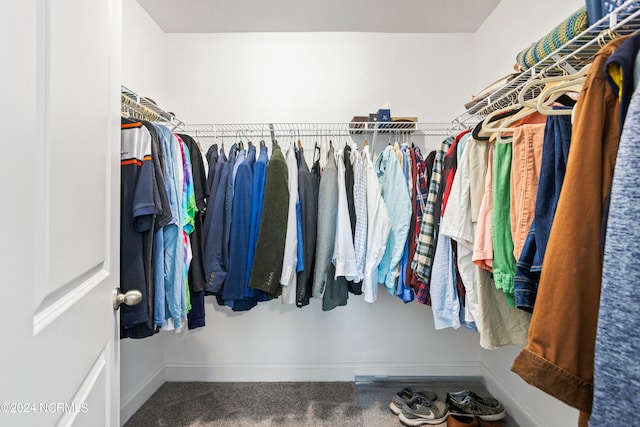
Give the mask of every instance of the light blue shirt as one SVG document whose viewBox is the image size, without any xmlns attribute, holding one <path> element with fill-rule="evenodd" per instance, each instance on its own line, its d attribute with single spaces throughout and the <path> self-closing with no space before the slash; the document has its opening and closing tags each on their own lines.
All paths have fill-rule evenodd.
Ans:
<svg viewBox="0 0 640 427">
<path fill-rule="evenodd" d="M 400 261 L 402 257 L 409 230 L 412 211 L 408 189 L 403 170 L 403 166 L 396 157 L 392 146 L 388 146 L 377 158 L 375 168 L 381 188 L 382 197 L 385 203 L 391 222 L 391 230 L 385 251 L 378 268 L 378 283 L 384 283 L 389 293 L 395 295 L 396 279 Z"/>
<path fill-rule="evenodd" d="M 182 195 L 182 188 L 178 188 L 178 181 L 175 168 L 175 159 L 181 158 L 181 154 L 177 149 L 178 147 L 171 132 L 166 127 L 155 124 L 161 139 L 167 166 L 167 176 L 166 183 L 172 217 L 171 222 L 163 228 L 162 240 L 158 235 L 156 242 L 164 245 L 164 257 L 162 261 L 164 266 L 163 286 L 159 286 L 160 281 L 156 281 L 156 288 L 154 321 L 157 326 L 161 326 L 168 318 L 172 318 L 176 329 L 181 327 L 183 314 L 181 288 L 184 283 L 183 271 L 184 267 L 184 261 L 183 254 L 178 250 L 183 246 L 179 231 L 182 225 L 181 209 Z"/>
</svg>

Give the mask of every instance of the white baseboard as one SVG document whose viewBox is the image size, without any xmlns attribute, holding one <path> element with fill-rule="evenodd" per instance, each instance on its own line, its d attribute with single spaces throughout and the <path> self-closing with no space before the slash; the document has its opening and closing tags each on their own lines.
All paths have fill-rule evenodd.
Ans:
<svg viewBox="0 0 640 427">
<path fill-rule="evenodd" d="M 214 364 L 198 365 L 170 363 L 166 364 L 166 381 L 179 381 L 192 382 L 197 381 L 216 382 L 307 381 L 353 381 L 356 376 L 388 377 L 405 376 L 452 377 L 456 376 L 467 377 L 481 376 L 481 371 L 477 360 L 468 362 L 432 362 L 427 364 L 409 363 L 392 364 L 384 363 L 362 363 L 274 364 L 267 363 L 255 364 Z"/>
<path fill-rule="evenodd" d="M 518 424 L 521 427 L 538 427 L 539 425 L 535 420 L 535 418 L 522 406 L 518 400 L 514 399 L 513 394 L 508 389 L 504 383 L 494 372 L 487 367 L 484 363 L 480 362 L 479 367 L 487 389 L 491 395 L 500 401 L 507 411 Z"/>
<path fill-rule="evenodd" d="M 124 425 L 129 419 L 166 381 L 166 370 L 164 366 L 161 366 L 156 372 L 151 375 L 129 396 L 121 400 L 120 417 L 120 425 Z"/>
</svg>

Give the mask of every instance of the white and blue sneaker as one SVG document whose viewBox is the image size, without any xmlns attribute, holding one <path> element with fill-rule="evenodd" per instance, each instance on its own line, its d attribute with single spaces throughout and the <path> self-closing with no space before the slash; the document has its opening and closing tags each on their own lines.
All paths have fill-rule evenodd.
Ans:
<svg viewBox="0 0 640 427">
<path fill-rule="evenodd" d="M 421 396 L 418 395 L 413 398 L 404 404 L 401 412 L 399 418 L 402 423 L 409 426 L 434 425 L 445 423 L 449 415 L 447 404 L 441 401 L 430 401 Z"/>
<path fill-rule="evenodd" d="M 431 391 L 416 391 L 411 387 L 406 387 L 401 390 L 397 392 L 393 395 L 392 400 L 389 406 L 390 409 L 394 414 L 399 415 L 401 412 L 404 404 L 416 396 L 419 395 L 428 400 L 433 401 L 437 400 L 437 394 Z"/>
</svg>

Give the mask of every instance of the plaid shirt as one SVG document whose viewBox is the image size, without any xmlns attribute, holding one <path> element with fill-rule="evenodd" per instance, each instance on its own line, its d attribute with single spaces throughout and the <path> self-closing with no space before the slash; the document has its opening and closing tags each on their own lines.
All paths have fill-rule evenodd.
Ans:
<svg viewBox="0 0 640 427">
<path fill-rule="evenodd" d="M 414 191 L 412 195 L 412 199 L 414 210 L 411 232 L 409 259 L 409 265 L 411 265 L 414 258 L 424 211 L 426 210 L 426 206 L 429 188 L 429 181 L 428 177 L 431 171 L 427 169 L 427 163 L 423 157 L 419 148 L 416 147 L 412 149 L 413 169 Z M 427 285 L 417 277 L 413 269 L 409 268 L 407 281 L 416 294 L 416 300 L 422 304 L 431 305 L 429 286 Z"/>
<path fill-rule="evenodd" d="M 453 141 L 455 137 L 450 137 L 440 143 L 437 150 L 429 186 L 429 191 L 425 210 L 424 210 L 416 247 L 416 252 L 411 267 L 414 271 L 417 277 L 425 283 L 429 282 L 431 270 L 436 244 L 436 232 L 435 227 L 436 223 L 435 212 L 436 201 L 441 183 L 444 157 Z"/>
<path fill-rule="evenodd" d="M 355 257 L 359 276 L 363 278 L 366 255 L 367 226 L 367 199 L 366 190 L 367 182 L 365 161 L 358 150 L 351 151 L 351 161 L 353 165 L 354 173 L 354 199 L 356 215 L 356 224 L 354 238 Z"/>
</svg>

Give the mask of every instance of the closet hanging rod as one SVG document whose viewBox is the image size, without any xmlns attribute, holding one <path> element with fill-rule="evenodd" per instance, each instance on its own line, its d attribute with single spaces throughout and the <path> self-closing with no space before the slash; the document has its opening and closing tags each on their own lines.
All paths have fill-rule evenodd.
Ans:
<svg viewBox="0 0 640 427">
<path fill-rule="evenodd" d="M 345 136 L 375 134 L 413 133 L 424 135 L 444 136 L 452 133 L 452 123 L 396 122 L 342 122 L 340 123 L 251 123 L 229 124 L 185 124 L 185 132 L 195 132 L 201 138 L 232 137 L 271 138 L 271 129 L 277 138 Z"/>
<path fill-rule="evenodd" d="M 531 80 L 543 77 L 554 76 L 578 71 L 591 62 L 600 49 L 601 45 L 616 37 L 633 33 L 640 30 L 640 8 L 636 0 L 628 0 L 614 11 L 597 22 L 534 65 L 521 73 L 518 77 L 495 91 L 485 100 L 468 109 L 462 114 L 455 118 L 452 122 L 461 126 L 468 127 L 478 122 L 493 111 L 507 107 L 512 104 L 520 90 Z M 526 99 L 531 99 L 535 94 L 527 94 Z"/>
</svg>

